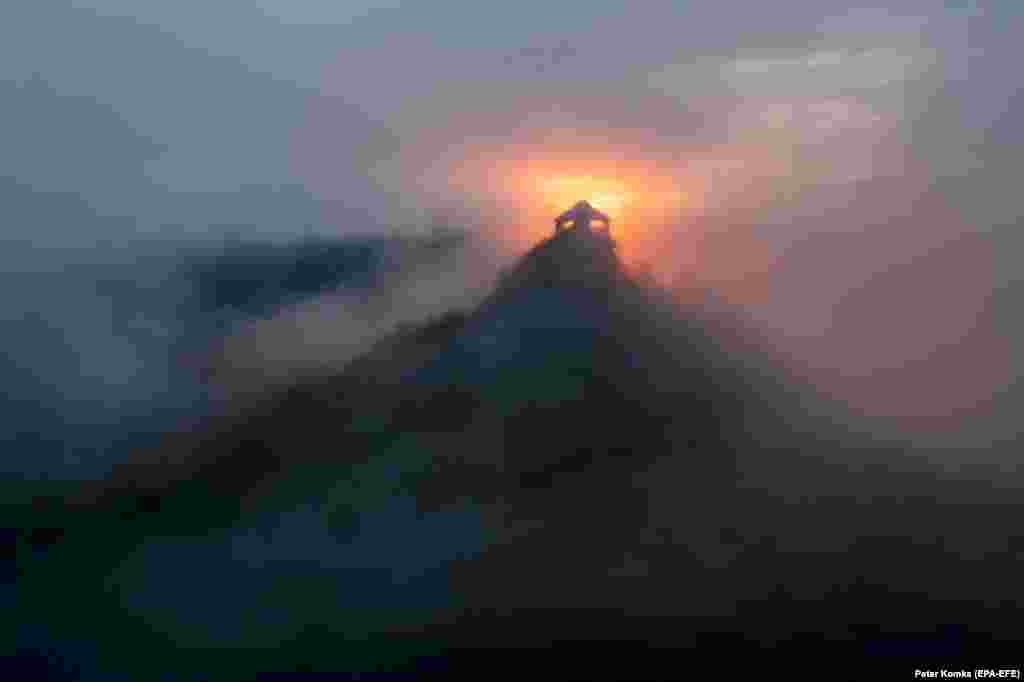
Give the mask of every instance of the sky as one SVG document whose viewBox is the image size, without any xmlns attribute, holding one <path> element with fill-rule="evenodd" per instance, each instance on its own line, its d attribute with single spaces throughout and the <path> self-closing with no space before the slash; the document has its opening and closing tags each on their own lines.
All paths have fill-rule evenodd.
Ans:
<svg viewBox="0 0 1024 682">
<path fill-rule="evenodd" d="M 5 118 L 3 176 L 31 189 L 79 194 L 105 214 L 132 216 L 150 231 L 158 224 L 217 222 L 251 222 L 271 204 L 294 213 L 311 192 L 392 225 L 416 221 L 439 200 L 465 200 L 466 196 L 408 196 L 443 158 L 476 153 L 495 164 L 527 153 L 533 157 L 580 156 L 579 146 L 601 161 L 622 156 L 716 179 L 711 203 L 781 191 L 771 180 L 790 162 L 788 184 L 838 183 L 900 171 L 897 145 L 909 145 L 930 178 L 962 176 L 990 160 L 977 157 L 1020 139 L 1011 122 L 1017 50 L 1013 36 L 1021 18 L 1013 3 L 903 2 L 898 11 L 836 2 L 784 2 L 755 7 L 726 2 L 524 2 L 505 9 L 465 2 L 221 1 L 45 0 L 4 10 L 0 82 L 12 107 Z M 1017 217 L 1014 209 L 979 191 L 993 224 Z M 52 224 L 46 229 L 24 229 L 39 241 L 68 239 L 73 228 Z M 760 154 L 762 166 L 739 174 L 735 164 L 753 165 Z M 886 159 L 872 153 L 882 141 L 891 151 Z M 327 222 L 343 222 L 348 214 L 319 216 Z M 240 188 L 254 193 L 247 201 L 234 200 Z"/>
<path fill-rule="evenodd" d="M 604 202 L 625 258 L 667 282 L 696 282 L 758 323 L 782 355 L 864 409 L 934 419 L 980 403 L 1020 370 L 1009 353 L 1017 334 L 1005 293 L 1017 282 L 1021 200 L 1015 184 L 1024 117 L 1020 70 L 1024 12 L 1014 0 L 851 3 L 826 0 L 780 2 L 544 2 L 243 0 L 39 0 L 0 8 L 0 188 L 6 268 L 52 268 L 63 259 L 123 258 L 153 245 L 236 236 L 287 240 L 311 233 L 335 236 L 417 230 L 441 222 L 475 230 L 501 254 L 514 255 L 550 231 L 550 219 L 584 193 Z"/>
</svg>

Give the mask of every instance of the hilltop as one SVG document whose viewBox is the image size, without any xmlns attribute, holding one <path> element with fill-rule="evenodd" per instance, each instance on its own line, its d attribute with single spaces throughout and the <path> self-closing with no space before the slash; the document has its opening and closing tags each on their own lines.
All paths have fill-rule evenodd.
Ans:
<svg viewBox="0 0 1024 682">
<path fill-rule="evenodd" d="M 77 560 L 81 575 L 60 589 L 72 593 L 107 575 L 114 597 L 91 596 L 90 609 L 110 609 L 126 600 L 134 605 L 109 627 L 132 638 L 134 652 L 161 652 L 168 642 L 195 654 L 196 665 L 240 665 L 231 647 L 258 647 L 243 669 L 281 669 L 301 659 L 330 670 L 341 656 L 375 665 L 454 647 L 545 647 L 557 642 L 631 641 L 711 652 L 719 646 L 863 654 L 875 647 L 952 646 L 979 652 L 992 641 L 962 636 L 953 644 L 926 638 L 944 623 L 967 623 L 996 638 L 1016 635 L 1014 610 L 999 601 L 1017 598 L 1014 494 L 967 481 L 939 481 L 893 450 L 802 412 L 805 389 L 788 384 L 752 351 L 744 356 L 663 291 L 633 281 L 616 256 L 613 242 L 568 232 L 540 243 L 507 272 L 480 306 L 398 329 L 337 373 L 303 382 L 164 443 L 156 455 L 121 468 L 105 486 L 81 501 L 74 521 L 49 534 L 52 546 L 39 576 Z M 166 558 L 171 557 L 203 579 L 166 597 Z M 133 617 L 145 617 L 154 635 L 131 631 Z M 385 647 L 375 654 L 353 642 L 367 637 Z M 34 581 L 36 600 L 53 587 L 42 576 Z M 62 519 L 60 505 L 40 511 L 39 518 Z M 75 622 L 65 620 L 58 632 L 74 633 Z"/>
</svg>

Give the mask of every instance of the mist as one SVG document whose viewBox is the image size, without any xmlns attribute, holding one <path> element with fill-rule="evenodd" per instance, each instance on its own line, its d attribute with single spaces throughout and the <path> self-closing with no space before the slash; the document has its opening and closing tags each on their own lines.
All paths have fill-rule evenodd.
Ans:
<svg viewBox="0 0 1024 682">
<path fill-rule="evenodd" d="M 283 665 L 380 665 L 430 647 L 391 635 L 429 626 L 432 641 L 537 642 L 569 632 L 680 643 L 678 630 L 645 617 L 676 610 L 696 632 L 719 617 L 763 642 L 809 629 L 845 638 L 854 619 L 896 628 L 947 619 L 1020 635 L 1012 603 L 1017 593 L 1021 373 L 1020 158 L 1024 151 L 1023 12 L 1015 3 L 915 0 L 855 7 L 839 0 L 646 2 L 280 1 L 39 0 L 0 7 L 0 397 L 6 532 L 19 552 L 8 594 L 18 600 L 17 661 L 36 671 L 174 668 L 185 677 L 226 665 L 236 677 Z M 553 218 L 583 198 L 610 215 L 614 250 L 554 233 Z"/>
<path fill-rule="evenodd" d="M 737 15 L 714 3 L 636 8 L 605 2 L 580 16 L 571 7 L 485 15 L 458 2 L 426 12 L 408 3 L 360 3 L 343 10 L 322 3 L 226 5 L 211 13 L 194 3 L 52 2 L 6 11 L 2 183 L 6 261 L 12 346 L 24 404 L 42 404 L 41 392 L 80 411 L 74 421 L 111 423 L 125 410 L 145 411 L 146 395 L 174 394 L 166 351 L 182 334 L 181 306 L 193 293 L 177 273 L 184 252 L 234 239 L 274 242 L 421 234 L 439 224 L 468 231 L 472 239 L 441 261 L 390 275 L 369 293 L 319 293 L 228 331 L 212 348 L 220 390 L 229 393 L 340 367 L 392 327 L 477 301 L 501 268 L 546 234 L 551 206 L 537 204 L 516 172 L 548 161 L 612 169 L 638 164 L 688 192 L 689 204 L 655 215 L 617 214 L 622 252 L 681 296 L 741 317 L 792 373 L 877 423 L 941 442 L 974 429 L 974 446 L 1012 436 L 1004 420 L 1021 367 L 1012 351 L 1020 334 L 1011 305 L 1020 280 L 1014 260 L 1021 204 L 1011 181 L 1022 140 L 1013 26 L 1022 18 L 1007 5 L 908 3 L 898 9 L 851 9 L 842 3 L 800 3 Z M 480 27 L 502 22 L 502 38 L 483 41 Z M 114 294 L 104 280 L 134 281 Z M 425 38 L 424 24 L 446 39 Z"/>
</svg>

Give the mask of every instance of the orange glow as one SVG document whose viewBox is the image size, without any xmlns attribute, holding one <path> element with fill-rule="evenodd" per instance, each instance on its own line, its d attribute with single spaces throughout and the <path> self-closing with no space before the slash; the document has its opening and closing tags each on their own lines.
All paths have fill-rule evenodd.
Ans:
<svg viewBox="0 0 1024 682">
<path fill-rule="evenodd" d="M 649 274 L 665 286 L 689 282 L 694 287 L 715 289 L 720 297 L 734 303 L 756 303 L 763 296 L 764 274 L 772 266 L 764 247 L 743 225 L 753 221 L 753 211 L 765 198 L 750 179 L 768 174 L 770 160 L 732 150 L 722 158 L 737 159 L 725 167 L 714 159 L 698 158 L 682 160 L 645 158 L 639 150 L 609 148 L 600 157 L 591 144 L 587 149 L 551 148 L 541 145 L 469 146 L 450 151 L 445 160 L 433 162 L 430 182 L 421 184 L 437 194 L 457 199 L 476 208 L 493 239 L 510 254 L 521 253 L 553 234 L 553 219 L 582 199 L 608 215 L 619 256 L 630 271 Z M 722 218 L 727 206 L 729 219 Z"/>
<path fill-rule="evenodd" d="M 477 149 L 470 156 L 473 160 L 462 159 L 450 168 L 447 180 L 449 188 L 495 205 L 505 215 L 516 216 L 510 232 L 501 239 L 516 249 L 526 248 L 551 234 L 553 219 L 578 201 L 585 200 L 610 216 L 612 235 L 624 260 L 631 264 L 649 264 L 657 260 L 668 230 L 677 230 L 686 217 L 703 209 L 704 185 L 700 178 L 679 169 L 641 160 L 624 160 L 611 155 L 604 159 L 582 154 L 539 152 L 511 157 L 507 150 L 496 150 L 493 154 Z"/>
<path fill-rule="evenodd" d="M 615 213 L 620 214 L 625 204 L 629 202 L 630 196 L 623 182 L 607 178 L 596 178 L 588 176 L 558 177 L 540 181 L 539 189 L 549 207 L 556 211 L 558 207 L 567 207 L 580 199 L 587 199 L 598 209 L 610 214 Z"/>
<path fill-rule="evenodd" d="M 699 208 L 702 191 L 693 179 L 686 183 L 661 169 L 635 164 L 631 167 L 609 163 L 607 168 L 593 162 L 580 164 L 590 172 L 571 173 L 574 164 L 562 162 L 539 168 L 535 167 L 524 169 L 534 178 L 533 189 L 527 199 L 529 213 L 537 215 L 537 223 L 547 227 L 550 219 L 573 205 L 576 201 L 587 200 L 598 209 L 608 214 L 611 220 L 611 234 L 618 244 L 620 254 L 628 264 L 649 264 L 657 259 L 659 245 L 663 245 L 669 230 L 678 229 L 678 223 L 688 210 Z M 546 220 L 541 219 L 541 215 L 550 217 Z"/>
</svg>

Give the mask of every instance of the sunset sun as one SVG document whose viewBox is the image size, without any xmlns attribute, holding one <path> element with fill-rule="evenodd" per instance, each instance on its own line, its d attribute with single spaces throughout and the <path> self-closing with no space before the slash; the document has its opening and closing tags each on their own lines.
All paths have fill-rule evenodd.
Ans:
<svg viewBox="0 0 1024 682">
<path fill-rule="evenodd" d="M 539 181 L 540 192 L 546 205 L 555 212 L 566 207 L 578 200 L 586 199 L 599 209 L 617 215 L 629 204 L 630 193 L 622 181 L 609 178 L 597 178 L 586 176 L 570 176 L 566 177 L 543 178 Z"/>
</svg>

